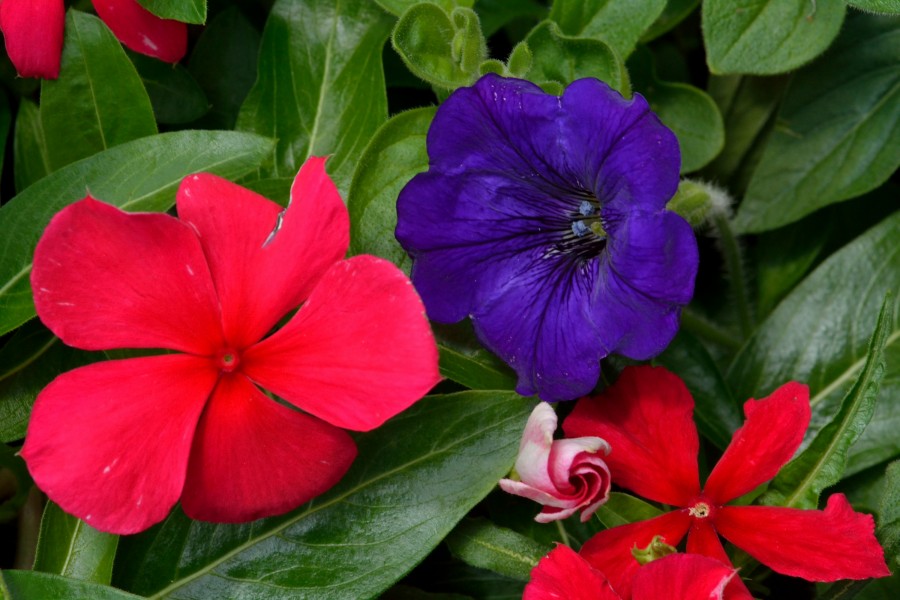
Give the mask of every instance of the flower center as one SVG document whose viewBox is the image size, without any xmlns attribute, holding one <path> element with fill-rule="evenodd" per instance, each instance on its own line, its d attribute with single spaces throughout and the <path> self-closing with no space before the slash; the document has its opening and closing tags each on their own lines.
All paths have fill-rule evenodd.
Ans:
<svg viewBox="0 0 900 600">
<path fill-rule="evenodd" d="M 698 502 L 693 506 L 689 508 L 689 514 L 693 517 L 700 519 L 706 518 L 710 515 L 711 511 L 710 505 L 705 502 Z"/>
<path fill-rule="evenodd" d="M 231 348 L 226 348 L 219 352 L 217 356 L 217 365 L 222 372 L 232 372 L 239 366 L 240 362 L 239 352 Z"/>
<path fill-rule="evenodd" d="M 571 193 L 575 200 L 579 202 L 577 209 L 568 215 L 570 228 L 563 235 L 562 240 L 554 245 L 552 253 L 566 254 L 582 260 L 588 260 L 599 255 L 606 246 L 607 234 L 603 226 L 601 214 L 601 204 L 594 195 L 585 190 L 576 190 Z"/>
</svg>

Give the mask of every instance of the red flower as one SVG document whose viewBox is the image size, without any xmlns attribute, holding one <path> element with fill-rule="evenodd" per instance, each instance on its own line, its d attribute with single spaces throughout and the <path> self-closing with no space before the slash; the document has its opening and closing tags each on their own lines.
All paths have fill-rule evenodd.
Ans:
<svg viewBox="0 0 900 600">
<path fill-rule="evenodd" d="M 61 507 L 101 530 L 118 533 L 138 532 L 163 519 L 179 498 L 188 517 L 215 522 L 241 522 L 285 512 L 331 488 L 344 474 L 356 455 L 355 443 L 343 429 L 368 431 L 414 403 L 438 381 L 436 346 L 419 299 L 405 275 L 388 262 L 368 255 L 342 260 L 348 246 L 348 214 L 324 167 L 324 159 L 314 158 L 302 167 L 291 190 L 291 204 L 274 235 L 281 207 L 250 191 L 207 173 L 185 178 L 176 196 L 180 220 L 165 214 L 129 214 L 87 197 L 56 214 L 37 246 L 31 279 L 38 316 L 67 344 L 85 349 L 166 348 L 170 353 L 93 364 L 61 375 L 39 394 L 22 453 L 37 484 Z M 284 406 L 257 388 L 261 385 L 303 412 Z M 300 309 L 276 332 L 266 335 L 300 304 Z"/>
<path fill-rule="evenodd" d="M 59 75 L 65 18 L 64 0 L 0 0 L 0 28 L 4 35 L 7 52 L 20 76 L 56 79 Z M 174 20 L 160 19 L 145 9 L 135 0 L 92 0 L 96 12 L 120 41 L 134 51 L 172 63 L 178 62 L 185 54 L 187 46 L 187 28 L 185 24 Z"/>
<path fill-rule="evenodd" d="M 625 599 L 631 596 L 631 582 L 639 566 L 630 549 L 647 546 L 658 534 L 670 545 L 678 545 L 687 533 L 687 552 L 705 555 L 730 565 L 718 534 L 779 573 L 825 583 L 839 579 L 862 579 L 889 575 L 882 549 L 875 538 L 873 517 L 854 512 L 843 494 L 832 494 L 824 511 L 762 506 L 725 506 L 729 502 L 773 478 L 799 447 L 810 419 L 808 387 L 797 383 L 786 383 L 765 400 L 748 400 L 744 406 L 746 419 L 701 490 L 696 458 L 700 443 L 692 417 L 694 403 L 682 380 L 663 368 L 627 367 L 615 384 L 596 397 L 581 399 L 563 425 L 567 437 L 601 436 L 614 448 L 606 460 L 616 483 L 654 501 L 681 508 L 650 520 L 604 530 L 586 543 L 580 553 L 596 568 L 606 573 L 615 588 Z M 750 594 L 738 577 L 728 585 L 729 598 L 750 598 Z"/>
<path fill-rule="evenodd" d="M 658 600 L 666 598 L 681 600 L 721 600 L 725 587 L 737 571 L 712 558 L 689 554 L 672 554 L 651 562 L 636 573 L 634 577 L 632 597 L 636 600 Z M 524 591 L 523 600 L 622 600 L 621 596 L 614 590 L 605 576 L 567 546 L 559 545 L 538 563 L 531 573 L 531 579 Z"/>
</svg>

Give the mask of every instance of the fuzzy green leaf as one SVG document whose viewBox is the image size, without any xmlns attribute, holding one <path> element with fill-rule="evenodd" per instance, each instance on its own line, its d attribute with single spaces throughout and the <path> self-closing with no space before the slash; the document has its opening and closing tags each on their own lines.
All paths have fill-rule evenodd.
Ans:
<svg viewBox="0 0 900 600">
<path fill-rule="evenodd" d="M 621 59 L 627 58 L 633 50 L 639 38 L 656 20 L 662 13 L 666 5 L 666 0 L 554 0 L 549 17 L 558 24 L 562 32 L 570 36 L 586 37 L 601 40 L 608 44 Z"/>
</svg>

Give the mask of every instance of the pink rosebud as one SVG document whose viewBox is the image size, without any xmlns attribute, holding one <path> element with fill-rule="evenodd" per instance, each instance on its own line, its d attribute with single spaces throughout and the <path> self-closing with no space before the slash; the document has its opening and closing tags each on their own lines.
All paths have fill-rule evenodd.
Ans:
<svg viewBox="0 0 900 600">
<path fill-rule="evenodd" d="M 515 468 L 520 480 L 503 479 L 498 483 L 504 491 L 531 499 L 544 505 L 544 509 L 535 518 L 536 522 L 544 523 L 566 518 L 580 510 L 583 523 L 609 498 L 611 483 L 610 472 L 603 458 L 597 454 L 601 449 L 606 456 L 611 450 L 606 441 L 598 437 L 583 437 L 571 439 L 554 440 L 553 435 L 557 426 L 557 415 L 548 403 L 542 402 L 535 407 L 525 427 Z"/>
</svg>

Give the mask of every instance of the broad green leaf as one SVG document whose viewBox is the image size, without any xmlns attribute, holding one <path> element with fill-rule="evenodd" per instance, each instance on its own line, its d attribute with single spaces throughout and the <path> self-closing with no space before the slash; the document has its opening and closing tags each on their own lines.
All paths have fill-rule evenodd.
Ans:
<svg viewBox="0 0 900 600">
<path fill-rule="evenodd" d="M 694 417 L 700 433 L 717 447 L 724 450 L 731 441 L 733 432 L 743 424 L 743 416 L 740 403 L 734 398 L 714 360 L 702 343 L 682 329 L 665 351 L 654 359 L 655 362 L 678 374 L 689 389 L 695 402 Z"/>
<path fill-rule="evenodd" d="M 533 29 L 526 38 L 526 42 L 532 53 L 532 66 L 528 74 L 529 79 L 538 83 L 555 82 L 566 85 L 579 78 L 592 77 L 602 80 L 621 93 L 626 95 L 630 93 L 630 83 L 624 66 L 612 49 L 603 41 L 586 37 L 575 37 L 564 34 L 554 21 L 545 20 Z"/>
<path fill-rule="evenodd" d="M 335 4 L 330 0 L 277 0 L 268 18 L 263 34 L 259 56 L 258 79 L 241 108 L 237 121 L 236 129 L 254 132 L 277 140 L 274 165 L 263 172 L 264 177 L 293 177 L 308 156 L 331 156 L 326 167 L 342 194 L 346 194 L 357 159 L 377 129 L 388 117 L 381 56 L 382 47 L 389 34 L 392 19 L 375 4 L 367 0 L 349 0 Z"/>
<path fill-rule="evenodd" d="M 889 293 L 882 307 L 868 349 L 865 362 L 855 382 L 843 400 L 839 410 L 832 420 L 820 430 L 809 446 L 782 469 L 771 483 L 760 503 L 771 505 L 807 509 L 814 509 L 818 507 L 819 496 L 824 489 L 839 482 L 847 465 L 848 451 L 866 428 L 874 412 L 881 382 L 885 369 L 883 354 L 889 328 L 893 323 L 893 299 Z"/>
<path fill-rule="evenodd" d="M 52 502 L 48 502 L 43 515 L 34 566 L 34 570 L 55 574 L 92 583 L 109 584 L 119 537 L 108 533 L 100 532 L 76 517 L 66 514 L 59 506 Z"/>
<path fill-rule="evenodd" d="M 900 15 L 900 1 L 896 0 L 848 0 L 849 5 L 862 10 L 876 13 L 887 14 Z"/>
<path fill-rule="evenodd" d="M 210 104 L 209 113 L 199 122 L 204 128 L 233 129 L 241 106 L 257 78 L 257 59 L 260 43 L 260 34 L 247 20 L 237 7 L 230 7 L 215 16 L 204 29 L 192 51 L 188 64 L 188 68 L 194 79 L 203 89 Z"/>
<path fill-rule="evenodd" d="M 44 131 L 41 123 L 39 108 L 35 103 L 23 98 L 20 102 L 15 125 L 13 144 L 14 177 L 16 190 L 20 192 L 36 181 L 49 174 L 51 170 Z"/>
<path fill-rule="evenodd" d="M 628 68 L 634 90 L 644 95 L 661 121 L 676 134 L 681 152 L 681 173 L 695 171 L 709 162 L 719 153 L 725 142 L 723 120 L 713 99 L 700 89 L 687 84 L 660 81 L 656 76 L 652 54 L 644 47 L 639 47 L 629 59 Z"/>
<path fill-rule="evenodd" d="M 351 221 L 350 240 L 350 254 L 372 254 L 389 260 L 409 274 L 411 259 L 393 236 L 397 221 L 396 204 L 400 192 L 413 176 L 426 170 L 428 166 L 425 138 L 436 110 L 430 107 L 411 110 L 394 116 L 381 127 L 360 157 L 351 183 L 347 201 Z"/>
<path fill-rule="evenodd" d="M 512 371 L 495 356 L 484 349 L 478 349 L 468 352 L 442 343 L 438 343 L 441 376 L 474 390 L 513 390 L 516 386 L 516 378 Z"/>
<path fill-rule="evenodd" d="M 259 167 L 272 148 L 272 141 L 255 135 L 234 132 L 182 131 L 144 138 L 105 151 L 63 168 L 31 186 L 0 208 L 0 230 L 5 234 L 0 243 L 0 334 L 8 332 L 34 316 L 34 309 L 29 280 L 32 254 L 41 234 L 53 215 L 64 207 L 84 197 L 89 189 L 92 196 L 127 210 L 140 211 L 163 211 L 172 206 L 176 190 L 182 178 L 191 173 L 206 171 L 228 178 L 240 177 Z"/>
<path fill-rule="evenodd" d="M 900 564 L 900 461 L 895 461 L 886 467 L 885 478 L 885 485 L 879 509 L 879 515 L 877 534 L 885 549 L 886 560 L 896 569 Z"/>
<path fill-rule="evenodd" d="M 650 519 L 663 514 L 660 510 L 648 503 L 638 498 L 625 493 L 617 492 L 612 492 L 606 504 L 602 505 L 595 514 L 596 518 L 607 528 L 619 526 Z"/>
<path fill-rule="evenodd" d="M 870 332 L 874 330 L 878 310 L 886 293 L 900 289 L 900 211 L 895 213 L 831 256 L 798 285 L 761 324 L 736 357 L 725 377 L 738 398 L 762 398 L 784 383 L 792 380 L 809 384 L 811 393 L 812 421 L 806 443 L 831 420 L 864 364 Z M 849 452 L 848 475 L 900 454 L 900 439 L 896 434 L 900 426 L 900 402 L 879 402 L 870 425 Z M 883 398 L 900 398 L 900 322 L 895 309 L 893 323 L 889 324 L 885 350 L 886 371 L 881 392 Z"/>
<path fill-rule="evenodd" d="M 666 6 L 666 0 L 553 0 L 549 18 L 558 24 L 563 33 L 568 35 L 598 39 L 607 43 L 623 61 L 634 49 L 636 43 L 641 36 L 656 20 L 662 13 Z"/>
<path fill-rule="evenodd" d="M 193 24 L 202 24 L 206 22 L 207 8 L 207 0 L 138 0 L 139 3 L 150 12 L 164 19 L 172 19 Z"/>
<path fill-rule="evenodd" d="M 108 586 L 71 579 L 61 576 L 33 571 L 15 570 L 0 571 L 0 590 L 3 594 L 4 600 L 35 600 L 39 599 L 66 600 L 140 600 L 140 597 Z"/>
<path fill-rule="evenodd" d="M 382 8 L 395 16 L 400 17 L 406 10 L 415 5 L 421 3 L 421 0 L 374 0 Z M 458 6 L 468 8 L 472 8 L 475 0 L 428 0 L 439 6 L 448 13 Z"/>
<path fill-rule="evenodd" d="M 184 67 L 180 65 L 171 65 L 156 59 L 132 52 L 127 52 L 139 74 L 148 94 L 156 120 L 164 124 L 181 124 L 191 122 L 203 116 L 209 109 L 209 104 L 203 90 Z"/>
<path fill-rule="evenodd" d="M 823 58 L 797 74 L 791 83 L 778 116 L 778 123 L 751 181 L 734 225 L 743 232 L 767 231 L 792 222 L 824 206 L 858 196 L 879 186 L 900 166 L 900 60 L 900 19 L 857 15 L 848 20 L 840 38 Z"/>
<path fill-rule="evenodd" d="M 543 556 L 552 549 L 543 545 L 530 538 L 503 527 L 498 526 L 485 519 L 469 519 L 462 522 L 446 537 L 446 542 L 451 552 L 455 557 L 472 566 L 483 568 L 508 577 L 522 581 L 528 581 L 532 570 Z"/>
<path fill-rule="evenodd" d="M 787 72 L 808 62 L 825 50 L 837 35 L 844 17 L 845 5 L 838 1 L 811 2 L 806 0 L 706 0 L 702 4 L 703 35 L 710 72 L 716 74 L 734 73 L 771 74 Z"/>
<path fill-rule="evenodd" d="M 668 0 L 663 11 L 650 27 L 645 31 L 639 40 L 645 43 L 657 38 L 675 27 L 694 11 L 700 3 L 700 0 Z"/>
<path fill-rule="evenodd" d="M 121 539 L 114 578 L 116 584 L 151 598 L 229 598 L 242 597 L 340 599 L 374 597 L 394 583 L 436 546 L 465 514 L 489 492 L 512 465 L 532 402 L 509 392 L 466 392 L 427 398 L 378 429 L 358 438 L 359 456 L 344 479 L 329 492 L 288 515 L 241 525 L 217 525 L 191 521 L 179 513 L 144 534 Z"/>
<path fill-rule="evenodd" d="M 436 5 L 427 2 L 415 5 L 405 12 L 394 28 L 391 38 L 393 47 L 412 73 L 432 85 L 448 90 L 472 84 L 480 76 L 479 67 L 487 57 L 487 48 L 476 13 L 470 9 L 458 8 L 449 13 Z"/>
<path fill-rule="evenodd" d="M 67 16 L 60 77 L 56 80 L 43 80 L 41 88 L 40 116 L 51 171 L 122 143 L 157 133 L 152 107 L 146 91 L 137 72 L 116 38 L 99 18 L 71 9 Z"/>
</svg>

